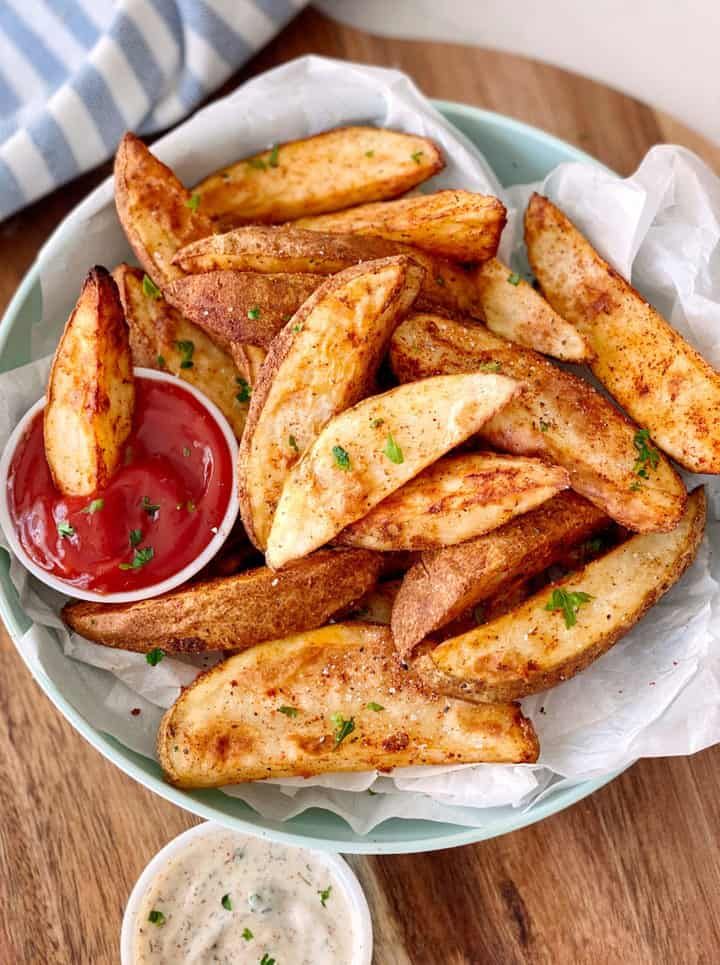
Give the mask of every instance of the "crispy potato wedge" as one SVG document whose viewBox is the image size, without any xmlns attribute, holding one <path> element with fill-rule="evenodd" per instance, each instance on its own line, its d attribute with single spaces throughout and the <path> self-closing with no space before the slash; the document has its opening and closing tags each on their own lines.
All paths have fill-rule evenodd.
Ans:
<svg viewBox="0 0 720 965">
<path fill-rule="evenodd" d="M 129 132 L 124 135 L 117 149 L 114 168 L 116 205 L 119 218 L 132 249 L 148 275 L 161 287 L 184 273 L 172 261 L 175 252 L 185 245 L 212 233 L 214 225 L 193 200 L 194 196 L 180 182 L 170 168 L 157 159 L 138 137 Z"/>
<path fill-rule="evenodd" d="M 346 127 L 332 130 L 307 138 L 278 145 L 271 150 L 237 162 L 203 180 L 195 189 L 201 199 L 202 209 L 223 229 L 246 223 L 277 223 L 295 219 L 303 215 L 329 212 L 368 202 L 397 197 L 433 176 L 445 166 L 442 156 L 433 142 L 425 138 L 393 131 L 368 127 Z"/>
<path fill-rule="evenodd" d="M 491 258 L 475 269 L 474 278 L 480 298 L 485 323 L 492 332 L 539 352 L 565 361 L 584 362 L 593 358 L 593 353 L 584 337 L 575 327 L 555 312 L 545 299 L 524 279 L 497 259 Z"/>
<path fill-rule="evenodd" d="M 103 267 L 94 267 L 85 280 L 77 303 L 67 322 L 53 359 L 47 391 L 47 401 L 44 412 L 44 441 L 46 457 L 56 488 L 66 496 L 88 496 L 106 485 L 119 462 L 123 445 L 131 431 L 134 406 L 134 387 L 130 343 L 117 288 L 109 273 Z"/>
<path fill-rule="evenodd" d="M 440 697 L 425 687 L 414 673 L 404 669 L 393 647 L 390 632 L 383 626 L 350 623 L 335 625 L 259 645 L 233 657 L 198 678 L 165 714 L 158 731 L 157 752 L 167 780 L 180 787 L 215 787 L 260 779 L 377 769 L 386 770 L 402 765 L 486 762 L 534 762 L 538 757 L 538 742 L 532 725 L 514 704 L 472 704 Z"/>
<path fill-rule="evenodd" d="M 277 574 L 265 567 L 190 585 L 152 599 L 126 604 L 79 602 L 68 604 L 62 612 L 62 618 L 70 628 L 86 638 L 106 646 L 141 652 L 159 647 L 168 652 L 200 652 L 245 649 L 266 640 L 323 625 L 333 614 L 357 601 L 376 583 L 381 566 L 381 556 L 364 550 L 326 550 L 304 559 Z"/>
<path fill-rule="evenodd" d="M 464 262 L 484 261 L 496 254 L 501 233 L 506 221 L 506 208 L 497 198 L 459 190 L 445 190 L 432 194 L 415 196 L 388 202 L 369 204 L 332 214 L 301 218 L 296 223 L 296 227 L 332 233 L 344 233 L 375 236 L 406 243 L 440 256 Z"/>
<path fill-rule="evenodd" d="M 323 275 L 290 273 L 266 274 L 228 270 L 217 270 L 178 279 L 164 288 L 166 300 L 202 329 L 220 346 L 230 353 L 235 345 L 249 345 L 267 349 L 273 339 L 306 300 L 325 280 Z"/>
<path fill-rule="evenodd" d="M 286 479 L 267 543 L 266 560 L 275 569 L 322 546 L 455 446 L 466 440 L 520 391 L 518 383 L 504 376 L 475 373 L 471 375 L 442 376 L 397 387 L 383 394 L 368 398 L 330 420 Z"/>
<path fill-rule="evenodd" d="M 473 682 L 473 695 L 489 701 L 516 699 L 549 688 L 577 674 L 613 646 L 682 575 L 694 559 L 704 532 L 706 511 L 704 490 L 698 487 L 691 495 L 684 516 L 676 528 L 668 533 L 635 535 L 615 549 L 531 597 L 517 609 L 464 635 L 442 642 L 430 655 L 434 664 L 442 673 Z M 559 601 L 552 598 L 558 593 L 581 593 L 587 596 L 577 609 L 569 600 L 570 611 L 562 613 Z"/>
<path fill-rule="evenodd" d="M 587 338 L 596 356 L 591 369 L 633 419 L 648 430 L 657 445 L 687 469 L 697 473 L 720 473 L 720 373 L 711 367 L 632 286 L 604 261 L 564 214 L 546 198 L 534 194 L 526 212 L 525 235 L 530 263 L 548 301 Z"/>
<path fill-rule="evenodd" d="M 396 646 L 404 659 L 408 659 L 418 644 L 428 636 L 459 617 L 467 610 L 503 594 L 521 579 L 526 580 L 540 573 L 556 562 L 573 545 L 584 541 L 607 526 L 610 520 L 601 510 L 573 491 L 561 493 L 537 508 L 488 533 L 460 544 L 422 553 L 419 561 L 407 571 L 393 607 L 391 626 Z"/>
<path fill-rule="evenodd" d="M 482 434 L 494 447 L 520 455 L 543 457 L 569 471 L 572 487 L 629 529 L 640 532 L 670 530 L 677 524 L 685 508 L 686 493 L 682 482 L 667 460 L 658 454 L 657 466 L 647 471 L 647 477 L 638 475 L 638 428 L 585 381 L 566 372 L 538 354 L 495 336 L 480 324 L 467 324 L 428 314 L 412 314 L 396 329 L 391 344 L 391 358 L 394 371 L 402 383 L 437 374 L 485 370 L 500 371 L 526 385 L 526 391 L 483 427 Z"/>
<path fill-rule="evenodd" d="M 440 459 L 378 504 L 365 516 L 342 531 L 334 542 L 343 545 L 364 547 L 383 551 L 402 550 L 422 550 L 457 544 L 499 527 L 511 519 L 536 507 L 569 486 L 569 476 L 566 470 L 539 460 L 491 453 L 468 453 Z"/>
<path fill-rule="evenodd" d="M 250 403 L 241 400 L 244 393 L 240 375 L 233 360 L 212 341 L 207 335 L 168 304 L 160 294 L 156 296 L 145 294 L 142 271 L 127 265 L 119 265 L 113 274 L 118 286 L 123 307 L 130 331 L 130 343 L 135 364 L 169 371 L 196 387 L 215 403 L 228 420 L 236 436 L 241 438 Z M 192 366 L 183 366 L 183 362 L 192 361 Z"/>
<path fill-rule="evenodd" d="M 346 270 L 327 280 L 306 302 L 272 343 L 253 393 L 247 425 L 239 454 L 241 513 L 247 532 L 258 547 L 264 550 L 278 499 L 290 470 L 329 419 L 365 395 L 395 326 L 411 305 L 419 289 L 422 270 L 407 258 L 398 257 L 369 262 Z"/>
</svg>

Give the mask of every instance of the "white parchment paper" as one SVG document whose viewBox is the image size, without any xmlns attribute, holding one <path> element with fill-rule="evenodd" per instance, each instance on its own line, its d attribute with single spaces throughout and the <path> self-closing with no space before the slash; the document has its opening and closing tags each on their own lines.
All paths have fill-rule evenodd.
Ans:
<svg viewBox="0 0 720 965">
<path fill-rule="evenodd" d="M 427 188 L 458 187 L 498 194 L 517 215 L 533 187 L 539 187 L 557 201 L 620 273 L 624 273 L 713 364 L 720 366 L 720 182 L 700 160 L 684 149 L 666 146 L 651 149 L 634 176 L 623 180 L 593 165 L 562 164 L 539 186 L 514 186 L 504 193 L 480 153 L 439 115 L 407 77 L 397 72 L 307 56 L 263 75 L 195 116 L 155 144 L 154 149 L 190 185 L 215 168 L 280 141 L 305 136 L 338 125 L 363 122 L 429 135 L 440 144 L 448 164 Z M 710 477 L 694 479 L 685 474 L 689 486 L 704 480 L 710 496 L 709 532 L 693 567 L 629 635 L 581 675 L 522 704 L 538 730 L 542 751 L 539 765 L 402 768 L 387 777 L 369 773 L 259 783 L 226 789 L 270 818 L 285 819 L 317 805 L 343 816 L 357 832 L 365 832 L 388 817 L 424 818 L 482 827 L 503 807 L 530 807 L 554 787 L 610 772 L 640 757 L 692 753 L 720 739 L 720 650 L 718 646 L 720 485 Z M 198 672 L 217 658 L 166 658 L 152 669 L 141 655 L 104 648 L 67 633 L 56 616 L 63 598 L 37 583 L 15 560 L 10 573 L 33 625 L 18 645 L 38 672 L 50 678 L 93 726 L 146 756 L 153 757 L 155 732 L 162 713 Z M 109 180 L 85 200 L 54 234 L 39 254 L 44 316 L 32 325 L 33 364 L 0 376 L 0 446 L 4 444 L 21 414 L 44 392 L 48 359 L 89 266 L 98 263 L 111 267 L 131 256 L 115 214 Z M 511 217 L 503 238 L 502 253 L 522 265 L 521 218 Z"/>
</svg>

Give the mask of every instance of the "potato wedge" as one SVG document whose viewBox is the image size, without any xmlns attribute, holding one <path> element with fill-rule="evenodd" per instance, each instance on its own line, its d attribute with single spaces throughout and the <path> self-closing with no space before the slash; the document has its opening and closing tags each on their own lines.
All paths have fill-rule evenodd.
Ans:
<svg viewBox="0 0 720 965">
<path fill-rule="evenodd" d="M 374 769 L 387 770 L 402 765 L 486 762 L 534 762 L 539 754 L 535 731 L 516 704 L 471 704 L 441 697 L 426 688 L 413 673 L 403 668 L 386 627 L 350 623 L 331 626 L 259 645 L 231 658 L 199 677 L 164 715 L 159 731 L 156 751 L 167 780 L 180 787 L 212 787 L 271 778 Z"/>
<path fill-rule="evenodd" d="M 440 459 L 378 504 L 366 515 L 342 531 L 334 541 L 340 545 L 364 547 L 382 551 L 403 550 L 425 550 L 460 543 L 499 527 L 511 519 L 536 507 L 569 486 L 569 476 L 566 470 L 538 460 L 490 453 L 468 453 Z"/>
<path fill-rule="evenodd" d="M 632 286 L 604 261 L 564 214 L 546 198 L 534 194 L 526 212 L 525 233 L 530 263 L 548 301 L 587 338 L 596 356 L 591 369 L 633 419 L 648 430 L 656 444 L 688 470 L 698 473 L 720 473 L 720 373 L 711 367 Z"/>
<path fill-rule="evenodd" d="M 461 544 L 423 553 L 419 561 L 407 571 L 393 607 L 391 626 L 397 649 L 404 659 L 409 659 L 417 645 L 428 636 L 459 617 L 467 610 L 502 594 L 520 579 L 528 579 L 540 573 L 556 562 L 569 547 L 591 537 L 609 524 L 609 518 L 594 505 L 572 491 L 561 493 L 539 507 L 493 531 Z"/>
<path fill-rule="evenodd" d="M 46 457 L 56 488 L 66 496 L 89 496 L 105 486 L 119 462 L 123 446 L 132 428 L 134 404 L 134 388 L 131 351 L 117 287 L 108 272 L 103 267 L 94 267 L 86 277 L 77 303 L 67 322 L 53 359 L 47 391 L 47 401 L 44 412 L 44 441 Z"/>
<path fill-rule="evenodd" d="M 584 362 L 593 358 L 593 353 L 584 337 L 575 327 L 560 316 L 528 282 L 497 259 L 491 258 L 475 269 L 474 279 L 478 289 L 485 323 L 491 331 L 519 344 L 561 360 L 577 362 Z"/>
<path fill-rule="evenodd" d="M 167 652 L 201 652 L 245 649 L 266 640 L 323 625 L 333 614 L 357 601 L 376 583 L 381 566 L 381 556 L 364 550 L 326 550 L 302 560 L 277 574 L 265 567 L 190 585 L 152 599 L 128 604 L 69 603 L 62 612 L 62 618 L 71 629 L 90 640 L 111 647 L 146 653 L 158 646 Z"/>
<path fill-rule="evenodd" d="M 474 695 L 490 701 L 515 699 L 544 690 L 578 673 L 613 646 L 682 575 L 694 559 L 704 533 L 706 510 L 704 489 L 693 491 L 680 524 L 670 533 L 636 535 L 613 550 L 528 599 L 517 609 L 464 635 L 447 640 L 431 652 L 432 661 L 441 672 L 472 682 Z M 582 602 L 571 594 L 584 594 Z"/>
<path fill-rule="evenodd" d="M 415 196 L 388 202 L 369 204 L 332 214 L 301 218 L 295 223 L 296 227 L 332 233 L 345 233 L 375 236 L 406 243 L 436 255 L 464 262 L 484 261 L 496 254 L 501 233 L 506 221 L 506 208 L 497 198 L 459 190 L 445 190 L 432 194 Z"/>
<path fill-rule="evenodd" d="M 569 471 L 572 487 L 626 527 L 638 532 L 671 530 L 677 524 L 685 508 L 686 493 L 682 482 L 667 460 L 658 454 L 657 465 L 644 476 L 638 474 L 636 441 L 640 438 L 638 428 L 586 382 L 566 372 L 538 354 L 497 337 L 480 324 L 467 324 L 428 314 L 412 314 L 396 329 L 391 344 L 391 364 L 401 383 L 437 374 L 484 370 L 499 371 L 523 383 L 528 389 L 482 428 L 482 434 L 494 447 L 520 455 L 543 457 Z"/>
<path fill-rule="evenodd" d="M 249 409 L 249 390 L 230 356 L 220 349 L 207 335 L 168 304 L 159 293 L 145 294 L 142 271 L 127 265 L 120 265 L 114 272 L 130 333 L 130 343 L 135 364 L 169 371 L 196 387 L 215 403 L 228 420 L 236 436 L 241 437 Z M 183 366 L 183 362 L 191 361 L 191 366 Z"/>
<path fill-rule="evenodd" d="M 202 329 L 220 346 L 230 353 L 235 345 L 251 345 L 267 349 L 273 339 L 306 300 L 326 279 L 320 274 L 263 274 L 248 272 L 218 270 L 180 278 L 164 288 L 166 300 Z"/>
<path fill-rule="evenodd" d="M 279 223 L 305 215 L 334 211 L 367 202 L 397 197 L 431 177 L 445 166 L 438 148 L 427 138 L 371 127 L 344 127 L 276 146 L 270 150 L 237 162 L 205 179 L 193 189 L 200 195 L 203 210 L 223 229 L 246 223 Z"/>
<path fill-rule="evenodd" d="M 364 263 L 331 277 L 312 295 L 273 342 L 253 392 L 248 421 L 239 454 L 241 513 L 248 534 L 260 550 L 265 548 L 277 502 L 287 475 L 328 419 L 363 397 L 387 346 L 391 334 L 398 321 L 410 307 L 419 289 L 422 270 L 407 258 L 399 257 Z"/>
<path fill-rule="evenodd" d="M 119 218 L 132 249 L 148 275 L 161 287 L 184 273 L 172 261 L 175 252 L 185 245 L 212 233 L 214 225 L 198 207 L 193 195 L 182 185 L 170 168 L 157 159 L 138 137 L 128 131 L 121 140 L 116 153 L 114 169 L 116 206 Z"/>
<path fill-rule="evenodd" d="M 477 374 L 442 376 L 413 383 L 364 400 L 330 420 L 288 476 L 280 497 L 267 544 L 266 561 L 275 569 L 322 546 L 451 449 L 466 440 L 520 391 L 518 383 L 502 375 Z"/>
</svg>

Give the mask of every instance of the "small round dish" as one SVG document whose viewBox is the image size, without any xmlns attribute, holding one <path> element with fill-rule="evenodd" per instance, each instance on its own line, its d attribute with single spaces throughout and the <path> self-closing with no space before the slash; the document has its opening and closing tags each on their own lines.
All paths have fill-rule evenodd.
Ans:
<svg viewBox="0 0 720 965">
<path fill-rule="evenodd" d="M 198 838 L 219 833 L 228 833 L 227 827 L 211 822 L 204 822 L 189 829 L 173 839 L 156 854 L 144 869 L 130 893 L 123 916 L 120 938 L 120 951 L 121 965 L 135 965 L 134 943 L 136 919 L 146 894 L 155 879 L 168 863 Z M 333 877 L 333 886 L 337 885 L 344 893 L 350 907 L 350 920 L 344 924 L 354 932 L 355 938 L 351 965 L 371 965 L 373 945 L 372 922 L 366 898 L 357 878 L 343 857 L 324 851 L 305 851 L 313 860 L 327 868 Z M 235 832 L 240 843 L 251 836 L 241 832 Z"/>
<path fill-rule="evenodd" d="M 233 432 L 226 418 L 213 402 L 193 386 L 169 373 L 136 367 L 133 374 L 149 381 L 163 382 L 181 387 L 205 409 L 219 428 L 229 451 L 232 470 L 231 490 L 226 511 L 217 531 L 205 547 L 191 562 L 174 574 L 159 582 L 128 591 L 104 593 L 75 586 L 47 571 L 28 555 L 18 536 L 10 511 L 8 496 L 8 475 L 18 445 L 35 418 L 44 408 L 46 400 L 42 398 L 35 403 L 18 422 L 0 458 L 0 526 L 13 552 L 27 570 L 43 583 L 60 592 L 80 600 L 108 603 L 134 602 L 156 596 L 176 588 L 190 579 L 206 565 L 219 551 L 233 527 L 239 511 L 237 468 L 238 445 Z"/>
</svg>

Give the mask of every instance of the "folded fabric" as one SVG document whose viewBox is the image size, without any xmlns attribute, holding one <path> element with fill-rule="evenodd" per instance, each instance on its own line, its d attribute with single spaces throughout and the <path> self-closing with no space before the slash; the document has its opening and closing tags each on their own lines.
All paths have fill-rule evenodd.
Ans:
<svg viewBox="0 0 720 965">
<path fill-rule="evenodd" d="M 306 0 L 116 0 L 2 0 L 0 7 L 0 220 L 110 157 L 124 131 L 129 129 L 144 134 L 167 128 L 186 115 L 272 37 L 305 4 Z"/>
</svg>

